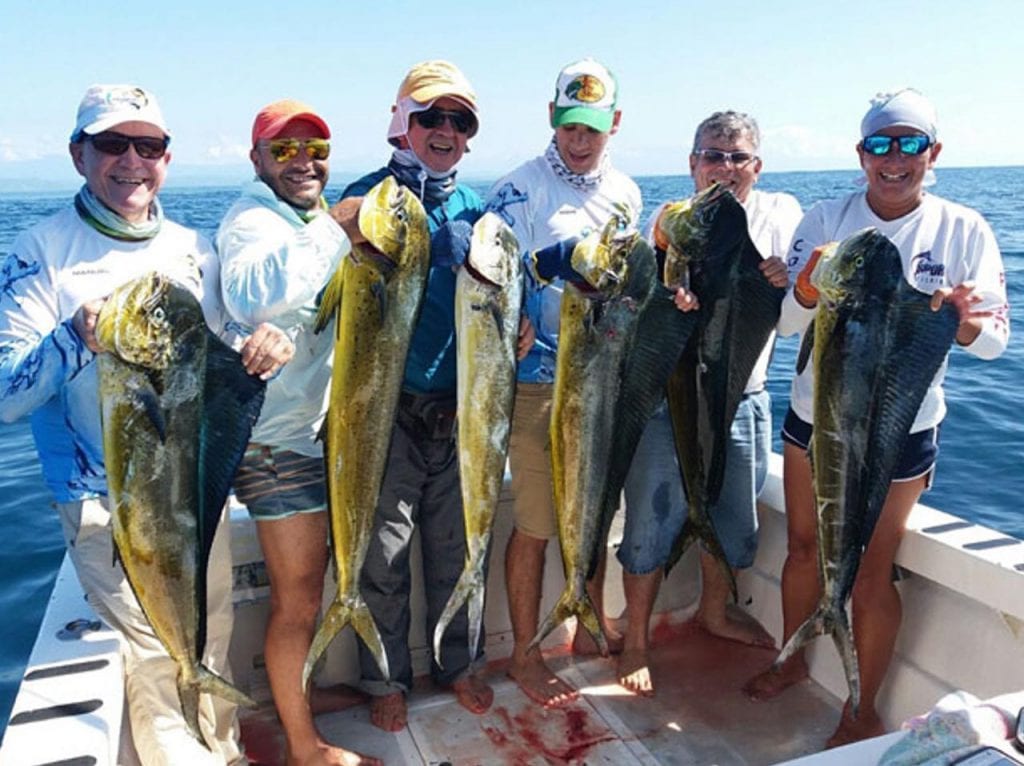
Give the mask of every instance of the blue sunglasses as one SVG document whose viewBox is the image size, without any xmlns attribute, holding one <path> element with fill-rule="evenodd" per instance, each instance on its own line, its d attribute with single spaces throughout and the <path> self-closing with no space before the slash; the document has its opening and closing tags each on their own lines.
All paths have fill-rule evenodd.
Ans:
<svg viewBox="0 0 1024 766">
<path fill-rule="evenodd" d="M 900 154 L 914 156 L 919 155 L 926 151 L 931 144 L 931 139 L 925 135 L 917 134 L 915 135 L 899 136 L 873 135 L 863 138 L 861 144 L 865 152 L 875 156 L 883 156 L 888 154 L 891 150 L 894 142 L 898 142 Z"/>
</svg>

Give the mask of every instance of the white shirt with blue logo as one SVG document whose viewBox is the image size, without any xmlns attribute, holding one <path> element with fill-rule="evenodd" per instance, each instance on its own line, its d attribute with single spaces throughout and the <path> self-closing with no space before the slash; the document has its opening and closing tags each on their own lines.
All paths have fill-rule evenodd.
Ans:
<svg viewBox="0 0 1024 766">
<path fill-rule="evenodd" d="M 926 193 L 920 206 L 905 216 L 889 221 L 879 218 L 867 204 L 865 192 L 861 191 L 839 199 L 818 203 L 807 212 L 794 235 L 787 261 L 791 286 L 816 246 L 845 238 L 867 227 L 873 227 L 893 241 L 901 255 L 905 277 L 912 286 L 929 295 L 941 287 L 954 287 L 971 280 L 983 300 L 974 309 L 994 312 L 984 320 L 982 332 L 965 350 L 981 359 L 994 359 L 1005 350 L 1009 337 L 1009 315 L 1002 258 L 994 235 L 982 216 L 974 210 Z M 911 434 L 934 427 L 942 421 L 947 411 L 942 386 L 948 362 L 948 356 L 933 380 L 911 429 Z M 802 420 L 813 424 L 813 366 L 809 364 L 793 379 L 790 406 Z M 796 301 L 791 287 L 784 300 L 778 330 L 780 335 L 804 334 L 816 311 L 804 308 Z"/>
</svg>

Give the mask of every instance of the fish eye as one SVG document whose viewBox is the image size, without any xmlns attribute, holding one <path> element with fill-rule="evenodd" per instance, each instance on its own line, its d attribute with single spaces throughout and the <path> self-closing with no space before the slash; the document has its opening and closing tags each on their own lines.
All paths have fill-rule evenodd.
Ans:
<svg viewBox="0 0 1024 766">
<path fill-rule="evenodd" d="M 151 313 L 151 316 L 155 322 L 162 323 L 165 319 L 165 312 L 162 306 L 156 306 Z"/>
</svg>

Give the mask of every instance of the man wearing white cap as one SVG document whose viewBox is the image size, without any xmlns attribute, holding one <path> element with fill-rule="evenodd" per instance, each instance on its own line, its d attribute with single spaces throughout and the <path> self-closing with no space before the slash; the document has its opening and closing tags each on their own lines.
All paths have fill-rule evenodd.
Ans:
<svg viewBox="0 0 1024 766">
<path fill-rule="evenodd" d="M 114 556 L 98 400 L 96 318 L 110 289 L 156 269 L 191 290 L 199 299 L 209 326 L 223 332 L 225 319 L 220 301 L 218 270 L 212 248 L 203 236 L 165 219 L 157 198 L 170 160 L 170 135 L 154 95 L 133 85 L 98 85 L 90 87 L 81 101 L 69 149 L 76 170 L 86 179 L 72 205 L 18 236 L 1 271 L 8 277 L 0 293 L 0 417 L 7 422 L 30 413 L 44 477 L 56 498 L 69 553 L 91 605 L 103 619 L 123 633 L 126 695 L 133 740 L 142 764 L 217 764 L 246 762 L 237 743 L 238 729 L 234 705 L 211 695 L 201 694 L 200 723 L 206 742 L 200 744 L 184 723 L 176 686 L 177 666 L 163 648 L 142 612 Z M 226 515 L 222 518 L 209 560 L 206 665 L 224 675 L 232 621 L 230 555 Z M 277 372 L 294 350 L 290 341 L 274 328 L 260 325 L 241 348 L 248 372 L 267 378 Z"/>
<path fill-rule="evenodd" d="M 410 343 L 389 455 L 361 581 L 361 590 L 380 632 L 389 662 L 389 677 L 383 678 L 370 652 L 360 639 L 361 687 L 372 695 L 371 720 L 386 731 L 400 731 L 407 723 L 406 695 L 412 686 L 412 665 L 409 647 L 409 555 L 414 529 L 419 528 L 428 619 L 426 635 L 431 636 L 464 566 L 466 547 L 455 437 L 456 381 L 455 306 L 455 269 L 468 253 L 472 226 L 484 209 L 475 191 L 456 182 L 456 167 L 478 129 L 477 102 L 472 86 L 460 70 L 447 61 L 426 61 L 411 67 L 398 89 L 387 139 L 395 148 L 387 166 L 359 179 L 344 190 L 341 198 L 357 199 L 389 175 L 418 195 L 426 210 L 431 238 L 431 260 L 425 296 Z M 461 705 L 475 714 L 490 708 L 494 692 L 477 674 L 484 655 L 469 656 L 468 615 L 465 605 L 451 622 L 440 645 L 444 658 L 431 657 L 430 671 L 436 685 L 451 687 Z"/>
<path fill-rule="evenodd" d="M 221 222 L 216 238 L 225 306 L 232 319 L 246 327 L 269 321 L 295 342 L 295 359 L 268 385 L 263 408 L 235 480 L 235 493 L 254 519 L 269 574 L 271 606 L 265 641 L 265 660 L 274 702 L 285 733 L 289 764 L 378 763 L 323 741 L 316 729 L 312 715 L 351 703 L 350 696 L 315 687 L 308 698 L 302 686 L 302 668 L 314 636 L 328 560 L 328 520 L 322 442 L 318 437 L 328 406 L 334 333 L 314 333 L 317 298 L 351 248 L 350 242 L 361 239 L 355 220 L 359 206 L 342 202 L 328 209 L 322 193 L 328 179 L 331 132 L 325 120 L 309 105 L 289 98 L 268 104 L 257 113 L 252 126 L 250 158 L 255 172 Z"/>
<path fill-rule="evenodd" d="M 792 287 L 784 300 L 778 328 L 780 335 L 803 334 L 813 318 L 819 295 L 809 279 L 821 245 L 843 239 L 869 226 L 890 238 L 900 251 L 906 280 L 920 291 L 931 294 L 933 310 L 946 301 L 957 307 L 961 319 L 955 342 L 981 359 L 995 359 L 1005 350 L 1009 335 L 1009 313 L 1001 255 L 990 227 L 977 212 L 925 192 L 942 145 L 937 140 L 937 123 L 934 105 L 915 89 L 877 95 L 861 122 L 861 139 L 856 146 L 867 189 L 813 206 L 796 229 L 787 260 Z M 871 539 L 865 550 L 853 589 L 853 631 L 860 669 L 861 697 L 859 714 L 854 718 L 848 701 L 829 748 L 880 734 L 885 730 L 876 710 L 876 697 L 891 659 L 901 618 L 900 597 L 892 582 L 892 566 L 911 509 L 930 484 L 938 451 L 939 427 L 946 413 L 943 392 L 945 362 L 934 378 L 915 419 Z M 789 548 L 782 583 L 785 639 L 813 612 L 820 596 L 816 535 L 817 526 L 811 470 L 806 451 L 813 428 L 813 364 L 793 379 L 790 408 L 782 430 Z M 767 699 L 808 676 L 803 650 L 798 652 L 777 671 L 767 670 L 749 681 L 744 690 L 754 699 Z"/>
<path fill-rule="evenodd" d="M 514 645 L 509 674 L 529 697 L 545 705 L 561 704 L 576 696 L 576 691 L 550 671 L 539 650 L 526 651 L 537 630 L 547 543 L 557 532 L 552 496 L 550 454 L 547 445 L 558 338 L 560 306 L 564 280 L 580 278 L 567 263 L 573 244 L 586 234 L 603 226 L 612 216 L 623 216 L 632 228 L 638 224 L 642 207 L 640 191 L 633 181 L 613 167 L 606 146 L 620 124 L 618 84 L 612 74 L 596 60 L 586 59 L 567 65 L 557 76 L 554 100 L 549 103 L 549 121 L 555 133 L 545 152 L 499 180 L 489 192 L 488 209 L 499 213 L 514 231 L 528 263 L 525 311 L 536 333 L 536 342 L 520 364 L 510 446 L 510 461 L 515 507 L 515 528 L 506 548 L 505 567 Z M 603 560 L 587 590 L 602 616 Z M 575 646 L 578 651 L 593 651 L 585 631 L 577 631 Z M 606 630 L 613 646 L 622 642 L 606 620 Z"/>
</svg>

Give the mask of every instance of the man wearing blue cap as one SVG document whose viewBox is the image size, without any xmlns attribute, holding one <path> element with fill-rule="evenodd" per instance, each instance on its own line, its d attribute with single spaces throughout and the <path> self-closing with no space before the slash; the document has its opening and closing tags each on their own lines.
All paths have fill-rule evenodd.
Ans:
<svg viewBox="0 0 1024 766">
<path fill-rule="evenodd" d="M 877 95 L 861 122 L 861 139 L 856 146 L 867 189 L 816 205 L 805 214 L 795 233 L 787 258 L 791 287 L 784 300 L 778 330 L 782 336 L 805 332 L 814 317 L 819 296 L 809 278 L 817 260 L 818 246 L 843 239 L 869 226 L 887 236 L 899 249 L 906 280 L 918 290 L 932 295 L 933 310 L 946 301 L 957 307 L 961 319 L 955 342 L 979 359 L 996 359 L 1006 348 L 1009 335 L 1009 313 L 1001 255 L 990 227 L 977 212 L 924 191 L 934 180 L 933 168 L 941 151 L 934 105 L 915 89 Z M 827 746 L 833 747 L 880 734 L 885 729 L 876 709 L 876 698 L 892 657 L 901 618 L 901 601 L 892 581 L 892 566 L 912 508 L 931 482 L 938 452 L 939 427 L 946 413 L 942 386 L 945 363 L 931 383 L 915 419 L 872 536 L 864 552 L 852 592 L 853 632 L 860 669 L 861 697 L 859 714 L 854 718 L 849 702 Z M 812 476 L 807 450 L 813 427 L 813 364 L 793 378 L 790 407 L 783 426 L 788 552 L 782 578 L 784 636 L 787 640 L 815 609 L 820 595 L 817 553 L 817 522 Z M 749 681 L 744 690 L 755 699 L 771 698 L 809 674 L 802 650 L 797 652 L 777 671 L 769 669 Z"/>
<path fill-rule="evenodd" d="M 520 364 L 509 451 L 516 525 L 506 548 L 506 577 L 514 643 L 509 674 L 529 697 L 545 705 L 559 705 L 574 698 L 577 692 L 549 669 L 539 650 L 526 650 L 537 630 L 547 542 L 557 534 L 552 494 L 550 452 L 547 448 L 559 330 L 560 303 L 565 279 L 580 279 L 567 264 L 574 242 L 602 226 L 613 216 L 622 216 L 632 228 L 638 224 L 642 207 L 640 191 L 633 181 L 613 167 L 606 147 L 619 128 L 618 85 L 610 70 L 589 57 L 566 66 L 557 76 L 554 100 L 549 103 L 549 121 L 555 133 L 545 152 L 499 180 L 489 193 L 488 209 L 497 212 L 513 228 L 528 265 L 525 311 L 536 332 L 536 342 Z M 603 555 L 598 572 L 588 586 L 588 592 L 602 618 Z M 586 631 L 577 631 L 574 647 L 579 651 L 593 650 Z M 621 638 L 606 620 L 605 625 L 613 650 L 621 647 Z"/>
<path fill-rule="evenodd" d="M 7 278 L 0 291 L 0 418 L 9 423 L 29 413 L 44 478 L 55 497 L 69 553 L 91 607 L 109 624 L 122 633 L 127 706 L 135 748 L 143 764 L 233 764 L 246 762 L 239 747 L 235 704 L 204 694 L 200 698 L 200 724 L 206 743 L 200 743 L 187 729 L 181 710 L 176 683 L 177 667 L 151 629 L 114 555 L 102 439 L 96 357 L 100 352 L 95 333 L 97 315 L 111 289 L 155 269 L 189 289 L 201 302 L 207 323 L 222 332 L 226 321 L 221 306 L 218 274 L 211 245 L 201 235 L 165 219 L 157 195 L 167 175 L 170 135 L 154 95 L 134 85 L 94 85 L 82 97 L 69 149 L 75 168 L 86 179 L 72 205 L 19 235 L 0 270 Z M 224 675 L 232 622 L 230 552 L 225 513 L 209 557 L 205 666 Z M 281 332 L 261 324 L 241 347 L 248 373 L 270 378 L 290 357 L 294 347 Z"/>
</svg>

